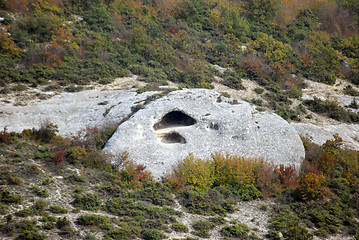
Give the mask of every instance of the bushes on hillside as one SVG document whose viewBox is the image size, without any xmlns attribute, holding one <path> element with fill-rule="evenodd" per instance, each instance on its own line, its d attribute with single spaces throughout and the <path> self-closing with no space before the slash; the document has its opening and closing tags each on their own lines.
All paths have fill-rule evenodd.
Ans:
<svg viewBox="0 0 359 240">
<path fill-rule="evenodd" d="M 82 195 L 76 194 L 74 196 L 75 200 L 73 201 L 73 205 L 78 208 L 80 208 L 86 210 L 95 210 L 99 209 L 100 206 L 102 201 L 101 200 L 97 194 L 95 194 L 87 193 Z"/>
<path fill-rule="evenodd" d="M 258 198 L 265 194 L 275 194 L 280 192 L 285 187 L 297 185 L 297 175 L 295 171 L 292 167 L 275 167 L 261 160 L 251 159 L 246 159 L 238 156 L 226 155 L 219 153 L 214 153 L 211 159 L 204 160 L 196 158 L 191 154 L 187 157 L 180 161 L 175 171 L 170 175 L 166 176 L 165 181 L 171 184 L 173 191 L 177 192 L 182 188 L 198 190 L 204 190 L 220 186 L 224 187 L 242 200 L 250 200 Z"/>
<path fill-rule="evenodd" d="M 322 114 L 339 121 L 350 122 L 356 123 L 359 122 L 359 114 L 357 113 L 351 112 L 338 105 L 338 103 L 330 101 L 323 101 L 317 98 L 312 99 L 314 100 L 305 100 L 304 103 L 311 111 L 316 112 Z"/>
</svg>

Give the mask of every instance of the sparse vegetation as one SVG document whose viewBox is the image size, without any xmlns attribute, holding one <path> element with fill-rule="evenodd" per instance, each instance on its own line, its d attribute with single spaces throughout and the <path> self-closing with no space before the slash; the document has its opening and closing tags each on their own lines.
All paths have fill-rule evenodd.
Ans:
<svg viewBox="0 0 359 240">
<path fill-rule="evenodd" d="M 337 103 L 330 101 L 323 101 L 317 98 L 312 99 L 314 100 L 305 100 L 304 103 L 311 111 L 316 112 L 322 114 L 339 121 L 351 122 L 355 123 L 359 122 L 359 114 L 357 113 L 351 112 L 338 105 Z"/>
<path fill-rule="evenodd" d="M 161 182 L 154 181 L 144 166 L 138 166 L 129 160 L 125 152 L 121 157 L 121 168 L 115 168 L 108 164 L 94 164 L 92 159 L 101 156 L 95 150 L 101 147 L 92 140 L 86 141 L 75 138 L 68 144 L 63 141 L 51 142 L 42 146 L 29 130 L 19 134 L 13 133 L 11 137 L 18 140 L 2 146 L 2 151 L 8 162 L 12 164 L 10 169 L 1 169 L 0 212 L 4 217 L 4 222 L 0 224 L 1 233 L 18 237 L 35 236 L 42 238 L 53 236 L 55 230 L 65 238 L 80 231 L 89 234 L 99 231 L 104 231 L 104 239 L 162 239 L 171 231 L 182 232 L 201 238 L 211 237 L 211 232 L 217 225 L 224 237 L 255 239 L 259 238 L 238 221 L 227 221 L 223 218 L 236 210 L 236 202 L 267 197 L 275 197 L 282 204 L 270 206 L 264 205 L 257 207 L 264 214 L 271 214 L 269 239 L 278 239 L 279 234 L 286 238 L 290 239 L 296 236 L 302 239 L 310 239 L 314 236 L 326 237 L 340 232 L 353 235 L 358 234 L 358 200 L 357 181 L 359 174 L 358 151 L 341 149 L 342 140 L 337 134 L 320 147 L 304 139 L 306 158 L 300 173 L 296 172 L 294 168 L 283 166 L 273 167 L 260 160 L 251 160 L 235 156 L 214 153 L 211 159 L 205 161 L 189 156 L 179 163 L 175 171 Z M 172 209 L 175 199 L 191 213 L 208 216 L 207 220 L 194 221 L 187 226 L 180 221 L 182 213 Z M 52 203 L 53 187 L 61 184 L 67 187 L 62 189 L 69 200 Z M 64 151 L 63 164 L 57 164 L 51 157 L 52 151 L 57 151 L 61 147 Z M 77 214 L 76 222 L 80 230 L 73 229 L 67 214 Z M 27 219 L 39 218 L 42 224 L 25 223 L 30 229 L 19 227 Z M 15 154 L 7 150 L 14 149 L 23 142 L 27 142 L 27 147 Z M 12 206 L 31 201 L 30 206 L 14 211 Z M 35 152 L 47 155 L 31 160 L 31 165 L 27 158 Z M 76 145 L 81 147 L 80 153 L 86 153 L 86 158 L 74 151 Z M 35 166 L 42 171 L 35 174 L 36 171 L 22 166 Z M 103 211 L 107 214 L 95 212 L 89 215 L 88 211 Z M 13 162 L 17 157 L 22 160 Z M 189 233 L 189 227 L 195 229 Z M 77 168 L 76 174 L 72 168 Z M 37 182 L 41 187 L 31 182 Z M 69 155 L 64 154 L 69 150 Z"/>
</svg>

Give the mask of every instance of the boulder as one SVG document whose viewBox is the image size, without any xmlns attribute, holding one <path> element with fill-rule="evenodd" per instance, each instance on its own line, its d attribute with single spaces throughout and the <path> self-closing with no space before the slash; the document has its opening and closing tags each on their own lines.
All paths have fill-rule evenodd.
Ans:
<svg viewBox="0 0 359 240">
<path fill-rule="evenodd" d="M 137 112 L 128 120 L 120 125 L 105 147 L 104 152 L 115 155 L 113 160 L 116 164 L 116 155 L 120 154 L 125 151 L 129 152 L 130 158 L 137 164 L 143 164 L 152 172 L 155 178 L 159 178 L 171 170 L 178 160 L 185 158 L 189 153 L 193 153 L 196 158 L 208 158 L 215 152 L 234 154 L 250 158 L 262 158 L 276 165 L 283 164 L 299 167 L 305 155 L 303 144 L 296 130 L 286 121 L 274 113 L 256 111 L 255 107 L 244 101 L 228 98 L 213 90 L 197 89 L 190 89 L 171 92 L 167 95 L 148 104 Z"/>
</svg>

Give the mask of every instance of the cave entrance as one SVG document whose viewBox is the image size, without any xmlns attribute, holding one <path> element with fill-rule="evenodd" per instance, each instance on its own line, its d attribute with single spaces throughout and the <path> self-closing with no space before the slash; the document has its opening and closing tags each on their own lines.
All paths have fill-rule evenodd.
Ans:
<svg viewBox="0 0 359 240">
<path fill-rule="evenodd" d="M 171 132 L 164 134 L 161 140 L 162 143 L 182 143 L 182 144 L 186 143 L 186 142 L 185 138 L 181 136 L 178 132 L 172 131 Z"/>
<path fill-rule="evenodd" d="M 155 130 L 157 130 L 174 127 L 186 126 L 190 126 L 196 124 L 196 120 L 188 115 L 180 111 L 172 111 L 168 113 L 160 120 L 160 121 L 153 126 Z"/>
</svg>

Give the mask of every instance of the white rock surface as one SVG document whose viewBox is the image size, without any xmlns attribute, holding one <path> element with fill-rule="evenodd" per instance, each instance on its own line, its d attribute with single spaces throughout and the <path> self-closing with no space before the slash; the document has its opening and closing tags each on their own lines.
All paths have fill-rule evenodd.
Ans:
<svg viewBox="0 0 359 240">
<path fill-rule="evenodd" d="M 59 134 L 68 137 L 87 127 L 100 127 L 109 124 L 118 123 L 131 112 L 131 107 L 142 102 L 154 92 L 148 92 L 141 94 L 134 92 L 122 90 L 116 91 L 108 91 L 88 90 L 83 92 L 71 93 L 62 93 L 47 100 L 29 103 L 25 106 L 14 106 L 12 103 L 0 102 L 0 129 L 7 127 L 8 131 L 20 132 L 25 129 L 39 128 L 41 124 L 47 120 L 57 125 L 59 130 Z"/>
<path fill-rule="evenodd" d="M 298 167 L 305 155 L 304 148 L 299 135 L 291 125 L 276 114 L 256 111 L 254 107 L 246 102 L 239 100 L 237 104 L 229 103 L 234 100 L 222 97 L 219 102 L 219 93 L 211 90 L 195 89 L 172 92 L 167 96 L 150 103 L 136 113 L 127 121 L 120 125 L 118 129 L 105 146 L 104 151 L 116 155 L 124 151 L 128 151 L 132 159 L 138 164 L 144 164 L 157 178 L 170 171 L 175 163 L 192 152 L 195 157 L 205 158 L 210 157 L 211 153 L 218 151 L 225 153 L 241 155 L 246 157 L 263 158 L 276 164 L 291 164 Z M 194 125 L 184 126 L 175 123 L 163 129 L 155 130 L 154 125 L 159 122 L 164 116 L 173 111 L 180 111 L 197 120 Z M 174 131 L 181 135 L 186 142 L 172 143 L 162 143 L 163 136 Z"/>
<path fill-rule="evenodd" d="M 321 145 L 326 142 L 326 140 L 330 139 L 334 139 L 333 135 L 337 133 L 343 140 L 343 144 L 345 147 L 357 150 L 359 149 L 359 124 L 340 124 L 336 125 L 330 124 L 316 125 L 308 123 L 290 123 L 297 131 L 301 135 L 309 139 L 315 143 Z"/>
</svg>

